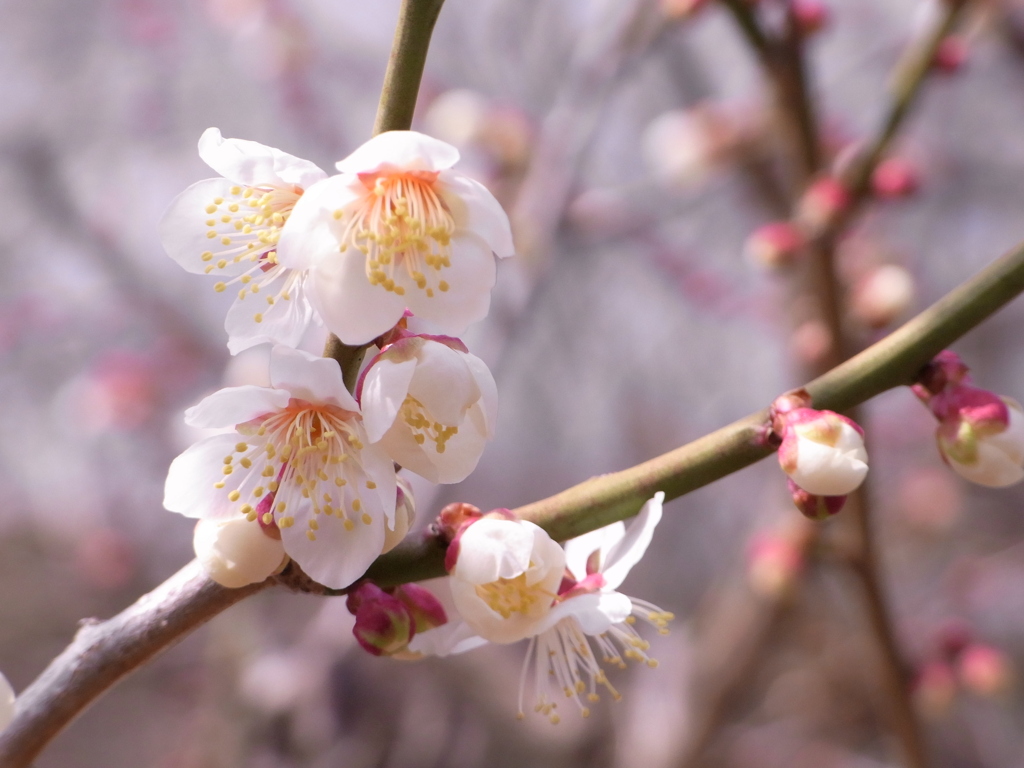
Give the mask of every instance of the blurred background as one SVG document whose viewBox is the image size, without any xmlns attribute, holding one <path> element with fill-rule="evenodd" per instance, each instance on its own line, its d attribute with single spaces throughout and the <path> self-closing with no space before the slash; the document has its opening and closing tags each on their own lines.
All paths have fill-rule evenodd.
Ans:
<svg viewBox="0 0 1024 768">
<path fill-rule="evenodd" d="M 80 618 L 111 616 L 191 559 L 191 522 L 160 508 L 169 461 L 193 440 L 181 412 L 218 386 L 265 382 L 266 349 L 228 357 L 222 323 L 230 298 L 201 276 L 186 274 L 162 252 L 155 228 L 165 207 L 187 184 L 214 175 L 196 156 L 196 140 L 208 125 L 312 160 L 327 169 L 369 137 L 397 14 L 398 0 L 4 0 L 0 30 L 0 173 L 7 244 L 0 259 L 0 668 L 20 690 L 70 641 Z M 496 374 L 501 401 L 498 433 L 473 476 L 457 487 L 416 486 L 421 526 L 449 501 L 510 508 L 667 451 L 769 403 L 819 360 L 829 339 L 747 237 L 785 212 L 770 94 L 734 20 L 716 4 L 677 0 L 447 0 L 434 36 L 414 126 L 460 147 L 463 170 L 489 185 L 513 217 L 519 257 L 501 262 L 491 315 L 465 338 Z M 600 704 L 589 719 L 514 718 L 523 644 L 414 663 L 369 657 L 355 645 L 344 601 L 272 590 L 240 604 L 114 689 L 54 741 L 36 768 L 106 765 L 181 768 L 608 766 L 862 767 L 899 764 L 861 595 L 829 546 L 807 545 L 809 525 L 792 507 L 781 475 L 771 459 L 672 503 L 651 550 L 622 588 L 677 614 L 670 636 L 649 638 L 660 665 L 611 675 L 624 700 Z M 1013 672 L 1024 660 L 1024 490 L 969 487 L 942 465 L 933 440 L 934 420 L 907 390 L 895 390 L 868 405 L 873 510 L 897 637 L 916 680 L 914 696 L 936 767 L 1024 765 L 1024 703 Z M 1024 4 L 975 2 L 938 62 L 871 205 L 837 251 L 852 334 L 865 345 L 920 310 L 1024 237 Z M 837 158 L 875 129 L 887 103 L 887 73 L 937 10 L 927 0 L 835 0 L 808 21 L 810 77 L 829 152 Z M 1016 302 L 955 345 L 983 387 L 1024 399 L 1024 303 Z M 782 0 L 762 0 L 768 20 Z"/>
</svg>

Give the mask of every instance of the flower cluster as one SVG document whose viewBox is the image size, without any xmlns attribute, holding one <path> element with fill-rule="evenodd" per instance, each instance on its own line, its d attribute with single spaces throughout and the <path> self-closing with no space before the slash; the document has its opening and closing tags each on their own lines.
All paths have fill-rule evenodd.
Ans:
<svg viewBox="0 0 1024 768">
<path fill-rule="evenodd" d="M 643 506 L 635 521 L 627 528 L 621 521 L 568 541 L 563 549 L 541 528 L 501 510 L 481 516 L 478 511 L 466 516 L 449 547 L 446 563 L 449 571 L 445 586 L 458 619 L 417 635 L 408 644 L 408 652 L 420 655 L 446 655 L 463 652 L 488 642 L 506 644 L 529 639 L 519 693 L 519 715 L 523 716 L 523 688 L 531 664 L 534 672 L 535 711 L 558 723 L 558 698 L 570 699 L 584 717 L 590 714 L 589 704 L 599 700 L 602 690 L 616 700 L 621 697 L 607 677 L 602 664 L 624 668 L 627 659 L 657 666 L 648 653 L 650 646 L 634 628 L 639 619 L 664 634 L 673 615 L 652 604 L 615 591 L 647 549 L 662 514 L 663 493 L 659 492 Z"/>
<path fill-rule="evenodd" d="M 495 278 L 495 259 L 514 252 L 508 218 L 486 187 L 451 170 L 460 156 L 452 146 L 410 130 L 381 133 L 336 165 L 339 173 L 331 177 L 311 163 L 254 142 L 225 138 L 213 127 L 200 138 L 199 154 L 221 177 L 194 184 L 174 200 L 161 223 L 161 237 L 168 254 L 190 272 L 217 275 L 216 291 L 238 290 L 225 322 L 232 354 L 261 343 L 272 343 L 268 387 L 244 386 L 219 390 L 185 413 L 188 425 L 218 432 L 199 441 L 172 462 L 165 489 L 166 508 L 199 519 L 194 542 L 198 558 L 212 578 L 231 588 L 263 580 L 294 560 L 310 577 L 330 588 L 345 588 L 358 579 L 375 558 L 398 542 L 412 524 L 411 490 L 399 487 L 396 464 L 439 484 L 461 481 L 474 469 L 496 424 L 496 385 L 485 364 L 451 334 L 457 334 L 486 315 Z M 296 349 L 314 320 L 347 344 L 371 348 L 354 394 L 346 389 L 338 363 Z M 378 595 L 367 606 L 384 604 Z"/>
<path fill-rule="evenodd" d="M 991 487 L 1004 487 L 1024 480 L 1024 408 L 1014 400 L 971 386 L 967 367 L 954 352 L 947 350 L 939 354 L 920 374 L 912 390 L 929 408 L 938 421 L 936 436 L 940 456 L 960 476 L 974 483 Z"/>
</svg>

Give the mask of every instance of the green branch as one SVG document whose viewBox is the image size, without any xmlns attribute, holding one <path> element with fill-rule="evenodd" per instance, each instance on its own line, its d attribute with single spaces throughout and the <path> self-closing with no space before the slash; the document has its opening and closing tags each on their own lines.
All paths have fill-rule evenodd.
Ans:
<svg viewBox="0 0 1024 768">
<path fill-rule="evenodd" d="M 698 440 L 629 469 L 592 478 L 553 496 L 516 509 L 515 513 L 544 527 L 555 539 L 563 540 L 635 515 L 645 501 L 660 489 L 671 500 L 716 481 L 771 454 L 773 449 L 762 444 L 760 439 L 767 420 L 767 409 L 749 415 Z M 816 407 L 843 412 L 889 389 L 910 384 L 923 366 L 941 351 L 1024 291 L 1024 244 L 1020 245 L 881 341 L 806 385 Z M 443 575 L 443 550 L 434 540 L 412 538 L 376 561 L 367 575 L 383 586 Z"/>
</svg>

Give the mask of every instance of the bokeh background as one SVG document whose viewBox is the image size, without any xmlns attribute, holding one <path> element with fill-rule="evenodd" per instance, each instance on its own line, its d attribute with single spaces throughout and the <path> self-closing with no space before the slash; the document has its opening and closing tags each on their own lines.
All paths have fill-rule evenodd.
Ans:
<svg viewBox="0 0 1024 768">
<path fill-rule="evenodd" d="M 5 241 L 0 258 L 0 668 L 20 690 L 69 642 L 80 618 L 111 616 L 191 558 L 191 523 L 160 508 L 167 463 L 195 438 L 181 423 L 182 410 L 219 386 L 265 381 L 266 349 L 228 357 L 222 323 L 230 298 L 165 257 L 155 231 L 164 208 L 187 184 L 211 176 L 194 147 L 207 126 L 284 149 L 328 168 L 369 136 L 397 13 L 398 0 L 3 0 L 0 14 L 0 173 Z M 501 264 L 491 315 L 465 338 L 494 370 L 502 403 L 498 435 L 471 478 L 456 487 L 416 486 L 421 526 L 452 500 L 511 508 L 673 448 L 767 404 L 821 354 L 821 329 L 806 321 L 781 276 L 743 256 L 750 231 L 780 215 L 776 149 L 766 85 L 731 18 L 713 3 L 691 15 L 681 0 L 447 0 L 427 63 L 416 126 L 460 147 L 464 170 L 488 184 L 513 216 L 520 255 Z M 343 600 L 271 591 L 240 604 L 111 691 L 54 742 L 36 768 L 111 766 L 178 768 L 609 766 L 862 767 L 899 764 L 860 593 L 830 548 L 803 549 L 808 526 L 790 506 L 781 474 L 770 459 L 671 504 L 651 550 L 623 588 L 677 614 L 670 636 L 650 638 L 660 665 L 612 675 L 624 698 L 552 727 L 542 716 L 514 719 L 523 644 L 410 663 L 368 657 L 355 645 Z M 941 465 L 932 437 L 934 421 L 907 390 L 896 390 L 869 405 L 873 510 L 895 623 L 936 767 L 1024 765 L 1024 705 L 1012 671 L 1024 660 L 1024 494 L 969 487 Z M 850 326 L 865 344 L 974 273 L 1024 236 L 1024 36 L 1017 4 L 976 2 L 957 43 L 964 58 L 933 77 L 895 150 L 921 180 L 916 194 L 875 203 L 842 244 L 838 264 L 851 301 Z M 832 0 L 829 21 L 808 45 L 813 90 L 834 154 L 870 133 L 886 105 L 887 73 L 933 11 L 925 0 Z M 982 386 L 1024 399 L 1024 304 L 1017 302 L 956 344 Z M 900 266 L 899 280 L 869 282 L 883 264 Z"/>
</svg>

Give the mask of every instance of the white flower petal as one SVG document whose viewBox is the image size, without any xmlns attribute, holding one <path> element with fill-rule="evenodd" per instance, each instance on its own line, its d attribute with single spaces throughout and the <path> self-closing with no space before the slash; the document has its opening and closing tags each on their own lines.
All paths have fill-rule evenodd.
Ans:
<svg viewBox="0 0 1024 768">
<path fill-rule="evenodd" d="M 367 194 L 367 190 L 357 177 L 349 175 L 332 176 L 312 186 L 299 198 L 281 232 L 277 245 L 277 256 L 279 263 L 291 269 L 306 270 L 319 260 L 337 258 L 339 245 L 336 229 L 338 224 L 334 217 L 335 211 L 344 209 Z"/>
<path fill-rule="evenodd" d="M 612 626 L 624 622 L 632 612 L 632 603 L 628 597 L 616 591 L 601 591 L 573 596 L 555 605 L 542 623 L 538 625 L 538 633 L 553 627 L 560 621 L 572 616 L 578 621 L 584 633 L 590 635 L 599 635 L 609 630 Z"/>
<path fill-rule="evenodd" d="M 365 257 L 356 249 L 350 247 L 346 253 L 338 253 L 315 264 L 310 271 L 310 296 L 312 304 L 329 330 L 347 344 L 364 344 L 392 329 L 403 316 L 409 295 L 402 297 L 379 286 L 371 285 L 365 273 Z"/>
<path fill-rule="evenodd" d="M 452 167 L 459 159 L 459 151 L 454 147 L 439 140 L 415 131 L 389 131 L 377 135 L 362 145 L 347 157 L 336 164 L 336 168 L 343 173 L 367 173 L 382 169 L 398 169 L 410 171 L 439 171 Z"/>
<path fill-rule="evenodd" d="M 652 539 L 654 531 L 661 519 L 665 493 L 659 491 L 649 500 L 644 505 L 634 521 L 629 525 L 624 536 L 606 555 L 602 570 L 606 588 L 615 589 L 621 584 L 631 569 L 644 555 Z"/>
<path fill-rule="evenodd" d="M 965 464 L 949 458 L 950 465 L 958 475 L 971 482 L 988 487 L 999 488 L 1012 485 L 1024 479 L 1024 467 L 1010 459 L 1006 454 L 994 447 L 981 443 L 978 447 L 978 460 L 971 464 Z"/>
<path fill-rule="evenodd" d="M 439 342 L 427 340 L 419 348 L 415 374 L 409 386 L 409 394 L 422 403 L 433 418 L 442 424 L 451 426 L 460 424 L 470 406 L 480 399 L 481 393 L 476 380 L 466 363 L 467 354 L 455 350 Z"/>
<path fill-rule="evenodd" d="M 191 426 L 202 428 L 213 428 L 230 427 L 247 422 L 257 417 L 286 407 L 290 397 L 287 391 L 251 385 L 244 385 L 237 387 L 224 388 L 206 397 L 199 404 L 185 411 L 185 423 Z"/>
<path fill-rule="evenodd" d="M 442 453 L 437 452 L 435 443 L 426 440 L 422 446 L 415 441 L 413 432 L 400 422 L 395 422 L 382 438 L 381 443 L 393 459 L 405 468 L 434 483 L 447 484 L 461 482 L 475 469 L 486 445 L 486 437 L 470 423 L 464 422 L 456 435 L 449 438 Z"/>
<path fill-rule="evenodd" d="M 366 373 L 362 388 L 360 400 L 365 425 L 370 442 L 378 442 L 393 424 L 409 390 L 409 386 L 417 367 L 416 359 L 396 360 L 383 356 L 372 365 Z"/>
<path fill-rule="evenodd" d="M 566 556 L 567 568 L 577 580 L 582 580 L 587 574 L 587 562 L 591 555 L 596 551 L 600 552 L 599 567 L 604 565 L 608 553 L 625 535 L 625 525 L 620 521 L 611 524 L 566 541 L 564 545 Z"/>
<path fill-rule="evenodd" d="M 1009 405 L 1009 422 L 1006 429 L 998 434 L 980 438 L 977 445 L 978 453 L 977 460 L 971 464 L 963 464 L 947 456 L 950 466 L 961 476 L 971 482 L 989 487 L 1005 487 L 1021 481 L 1024 477 L 1024 417 L 1014 404 Z"/>
<path fill-rule="evenodd" d="M 379 503 L 370 505 L 375 496 L 364 496 L 363 500 L 370 524 L 357 519 L 351 532 L 345 528 L 341 519 L 337 516 L 315 515 L 318 528 L 314 533 L 315 541 L 309 537 L 309 521 L 314 517 L 311 508 L 295 513 L 295 524 L 281 530 L 285 550 L 309 576 L 319 583 L 330 588 L 339 589 L 348 586 L 361 577 L 383 550 L 385 517 Z"/>
<path fill-rule="evenodd" d="M 165 484 L 164 507 L 170 511 L 194 518 L 223 517 L 232 514 L 227 495 L 235 486 L 228 483 L 231 478 L 223 474 L 225 456 L 231 455 L 239 438 L 237 432 L 207 437 L 190 447 L 172 461 Z M 218 489 L 214 485 L 222 481 L 226 483 L 226 487 Z"/>
<path fill-rule="evenodd" d="M 270 363 L 270 377 L 272 385 L 276 388 L 288 391 L 292 397 L 311 403 L 330 403 L 355 413 L 359 413 L 359 407 L 344 385 L 341 369 L 335 360 L 314 355 L 304 351 L 278 345 L 272 349 Z"/>
<path fill-rule="evenodd" d="M 393 527 L 395 523 L 397 491 L 397 480 L 394 463 L 382 446 L 374 444 L 366 445 L 360 453 L 360 459 L 362 467 L 371 481 L 375 483 L 377 487 L 375 491 L 378 501 L 389 526 Z"/>
<path fill-rule="evenodd" d="M 305 295 L 304 278 L 289 270 L 271 283 L 265 285 L 260 294 L 248 294 L 245 298 L 237 298 L 229 310 L 225 322 L 225 329 L 229 335 L 228 348 L 232 355 L 262 343 L 274 343 L 297 348 L 314 317 L 314 312 Z M 290 275 L 292 278 L 287 300 L 277 293 Z M 266 302 L 265 295 L 269 295 L 276 300 L 272 306 Z M 258 313 L 260 320 L 255 319 Z"/>
<path fill-rule="evenodd" d="M 452 574 L 455 578 L 473 584 L 485 584 L 501 578 L 514 578 L 525 572 L 529 568 L 537 531 L 546 536 L 544 532 L 536 526 L 528 522 L 486 518 L 477 521 L 468 527 L 459 539 L 459 552 Z"/>
<path fill-rule="evenodd" d="M 207 274 L 211 272 L 210 267 L 218 263 L 213 256 L 203 259 L 203 253 L 216 253 L 223 247 L 216 238 L 212 239 L 207 234 L 213 229 L 219 233 L 228 234 L 229 228 L 205 211 L 215 198 L 228 197 L 232 182 L 226 179 L 216 178 L 199 181 L 191 185 L 170 203 L 159 224 L 159 233 L 162 245 L 169 256 L 187 271 L 196 274 Z M 224 267 L 216 270 L 217 275 L 234 276 L 247 270 L 253 265 L 247 260 L 236 262 L 228 258 Z M 207 221 L 214 221 L 214 227 L 207 225 Z"/>
<path fill-rule="evenodd" d="M 473 649 L 488 644 L 486 640 L 476 635 L 470 626 L 462 621 L 454 621 L 450 618 L 448 623 L 416 634 L 408 645 L 408 650 L 414 654 L 441 657 L 460 654 Z"/>
<path fill-rule="evenodd" d="M 3 674 L 0 674 L 0 733 L 3 732 L 13 719 L 14 715 L 16 698 L 14 690 Z"/>
<path fill-rule="evenodd" d="M 796 468 L 789 476 L 799 487 L 812 494 L 826 496 L 836 496 L 848 494 L 857 488 L 863 481 L 868 469 L 866 452 L 861 441 L 860 447 L 844 450 L 801 437 L 798 438 Z"/>
<path fill-rule="evenodd" d="M 510 223 L 507 215 L 497 200 L 484 185 L 474 180 L 452 171 L 447 171 L 439 176 L 438 190 L 453 215 L 457 229 L 472 231 L 484 240 L 494 254 L 501 258 L 512 256 L 515 252 Z"/>
<path fill-rule="evenodd" d="M 237 588 L 250 584 L 261 582 L 277 571 L 286 557 L 281 541 L 265 534 L 258 523 L 249 521 L 244 517 L 239 516 L 225 519 L 201 520 L 197 523 L 193 540 L 194 550 L 201 565 L 213 581 L 228 588 Z"/>
<path fill-rule="evenodd" d="M 405 298 L 407 307 L 416 315 L 434 323 L 441 332 L 450 335 L 459 335 L 472 323 L 486 317 L 490 304 L 490 292 L 496 281 L 496 268 L 494 258 L 489 247 L 483 239 L 470 232 L 457 230 L 451 241 L 451 266 L 440 274 L 450 287 L 447 292 L 435 292 L 434 297 L 428 297 L 423 291 L 407 287 Z"/>
<path fill-rule="evenodd" d="M 470 353 L 463 358 L 475 379 L 481 395 L 477 410 L 471 416 L 476 424 L 478 430 L 488 439 L 493 438 L 498 415 L 498 400 L 496 382 L 483 360 Z"/>
<path fill-rule="evenodd" d="M 219 129 L 212 127 L 204 132 L 199 141 L 199 155 L 208 165 L 227 179 L 245 186 L 270 185 L 295 185 L 305 188 L 326 177 L 326 173 L 311 162 L 298 158 L 274 148 L 253 141 L 223 138 Z"/>
</svg>

